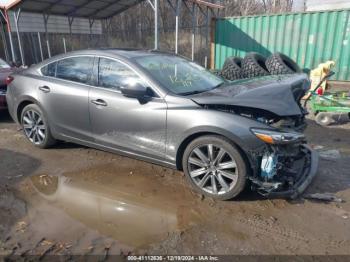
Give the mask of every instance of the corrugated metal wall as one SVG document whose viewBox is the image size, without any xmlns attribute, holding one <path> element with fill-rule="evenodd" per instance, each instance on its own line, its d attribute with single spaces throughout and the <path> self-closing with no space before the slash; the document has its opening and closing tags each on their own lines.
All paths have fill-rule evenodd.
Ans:
<svg viewBox="0 0 350 262">
<path fill-rule="evenodd" d="M 214 50 L 215 54 L 215 68 L 220 69 L 228 56 L 238 56 L 242 57 L 248 52 L 258 52 L 267 56 L 272 53 L 278 51 L 283 53 L 289 56 L 293 59 L 303 68 L 307 70 L 315 68 L 318 64 L 327 60 L 332 60 L 336 61 L 336 66 L 335 70 L 337 73 L 335 77 L 338 80 L 350 80 L 350 10 L 342 10 L 338 11 L 297 13 L 278 15 L 242 17 L 220 19 L 216 21 L 215 30 Z"/>
<path fill-rule="evenodd" d="M 44 19 L 42 14 L 22 12 L 20 16 L 19 23 L 19 32 L 45 32 Z M 50 15 L 48 20 L 47 29 L 49 33 L 69 33 L 69 26 L 68 17 L 54 15 Z M 89 20 L 82 18 L 74 18 L 72 25 L 72 34 L 89 34 L 90 32 Z M 100 20 L 95 20 L 92 26 L 92 34 L 102 34 L 102 25 Z M 13 12 L 9 12 L 10 23 L 12 32 L 15 32 L 15 23 L 14 19 Z"/>
</svg>

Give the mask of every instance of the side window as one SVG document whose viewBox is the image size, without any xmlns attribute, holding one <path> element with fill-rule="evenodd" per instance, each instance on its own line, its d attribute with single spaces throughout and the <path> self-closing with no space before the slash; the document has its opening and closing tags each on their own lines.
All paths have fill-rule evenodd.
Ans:
<svg viewBox="0 0 350 262">
<path fill-rule="evenodd" d="M 68 80 L 81 83 L 87 83 L 91 74 L 93 65 L 93 57 L 81 56 L 83 57 L 75 57 L 63 59 L 59 61 L 58 61 L 56 73 L 56 77 L 62 79 Z"/>
<path fill-rule="evenodd" d="M 55 77 L 56 73 L 56 70 L 57 62 L 52 62 L 54 63 L 51 63 L 41 68 L 41 71 L 44 76 L 46 76 Z"/>
<path fill-rule="evenodd" d="M 119 90 L 121 86 L 130 83 L 138 82 L 142 84 L 143 80 L 133 71 L 128 67 L 121 63 L 114 60 L 109 59 L 105 58 L 99 58 L 98 79 L 98 85 L 101 87 Z"/>
</svg>

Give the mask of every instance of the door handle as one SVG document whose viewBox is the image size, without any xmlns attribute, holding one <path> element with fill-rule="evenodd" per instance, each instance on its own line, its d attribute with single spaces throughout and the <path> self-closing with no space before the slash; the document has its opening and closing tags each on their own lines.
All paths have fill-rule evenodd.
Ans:
<svg viewBox="0 0 350 262">
<path fill-rule="evenodd" d="M 98 100 L 91 100 L 91 104 L 92 103 L 99 106 L 107 106 L 107 104 L 104 100 L 100 99 L 96 99 Z"/>
<path fill-rule="evenodd" d="M 40 86 L 39 89 L 40 90 L 44 92 L 45 93 L 49 93 L 50 92 L 50 88 L 47 86 Z"/>
</svg>

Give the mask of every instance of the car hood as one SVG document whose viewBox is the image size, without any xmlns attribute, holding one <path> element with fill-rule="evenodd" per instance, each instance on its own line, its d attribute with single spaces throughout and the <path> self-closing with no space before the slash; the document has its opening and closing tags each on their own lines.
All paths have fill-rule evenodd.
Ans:
<svg viewBox="0 0 350 262">
<path fill-rule="evenodd" d="M 306 93 L 310 86 L 310 82 L 306 74 L 294 74 L 292 75 L 268 76 L 251 79 L 232 81 L 225 85 L 206 92 L 190 96 L 190 98 L 196 103 L 200 105 L 227 105 L 251 108 L 266 110 L 280 116 L 290 116 L 303 114 L 299 101 Z"/>
</svg>

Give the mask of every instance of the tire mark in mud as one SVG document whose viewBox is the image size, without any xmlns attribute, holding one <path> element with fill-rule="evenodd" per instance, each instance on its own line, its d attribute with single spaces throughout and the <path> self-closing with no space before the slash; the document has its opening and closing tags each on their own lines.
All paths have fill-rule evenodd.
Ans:
<svg viewBox="0 0 350 262">
<path fill-rule="evenodd" d="M 273 236 L 275 239 L 290 242 L 298 241 L 298 243 L 302 242 L 307 243 L 315 239 L 305 237 L 297 231 L 292 230 L 280 225 L 272 219 L 268 219 L 264 218 L 260 215 L 254 215 L 249 218 L 240 218 L 235 221 L 246 226 L 254 232 L 259 233 L 265 235 Z"/>
</svg>

